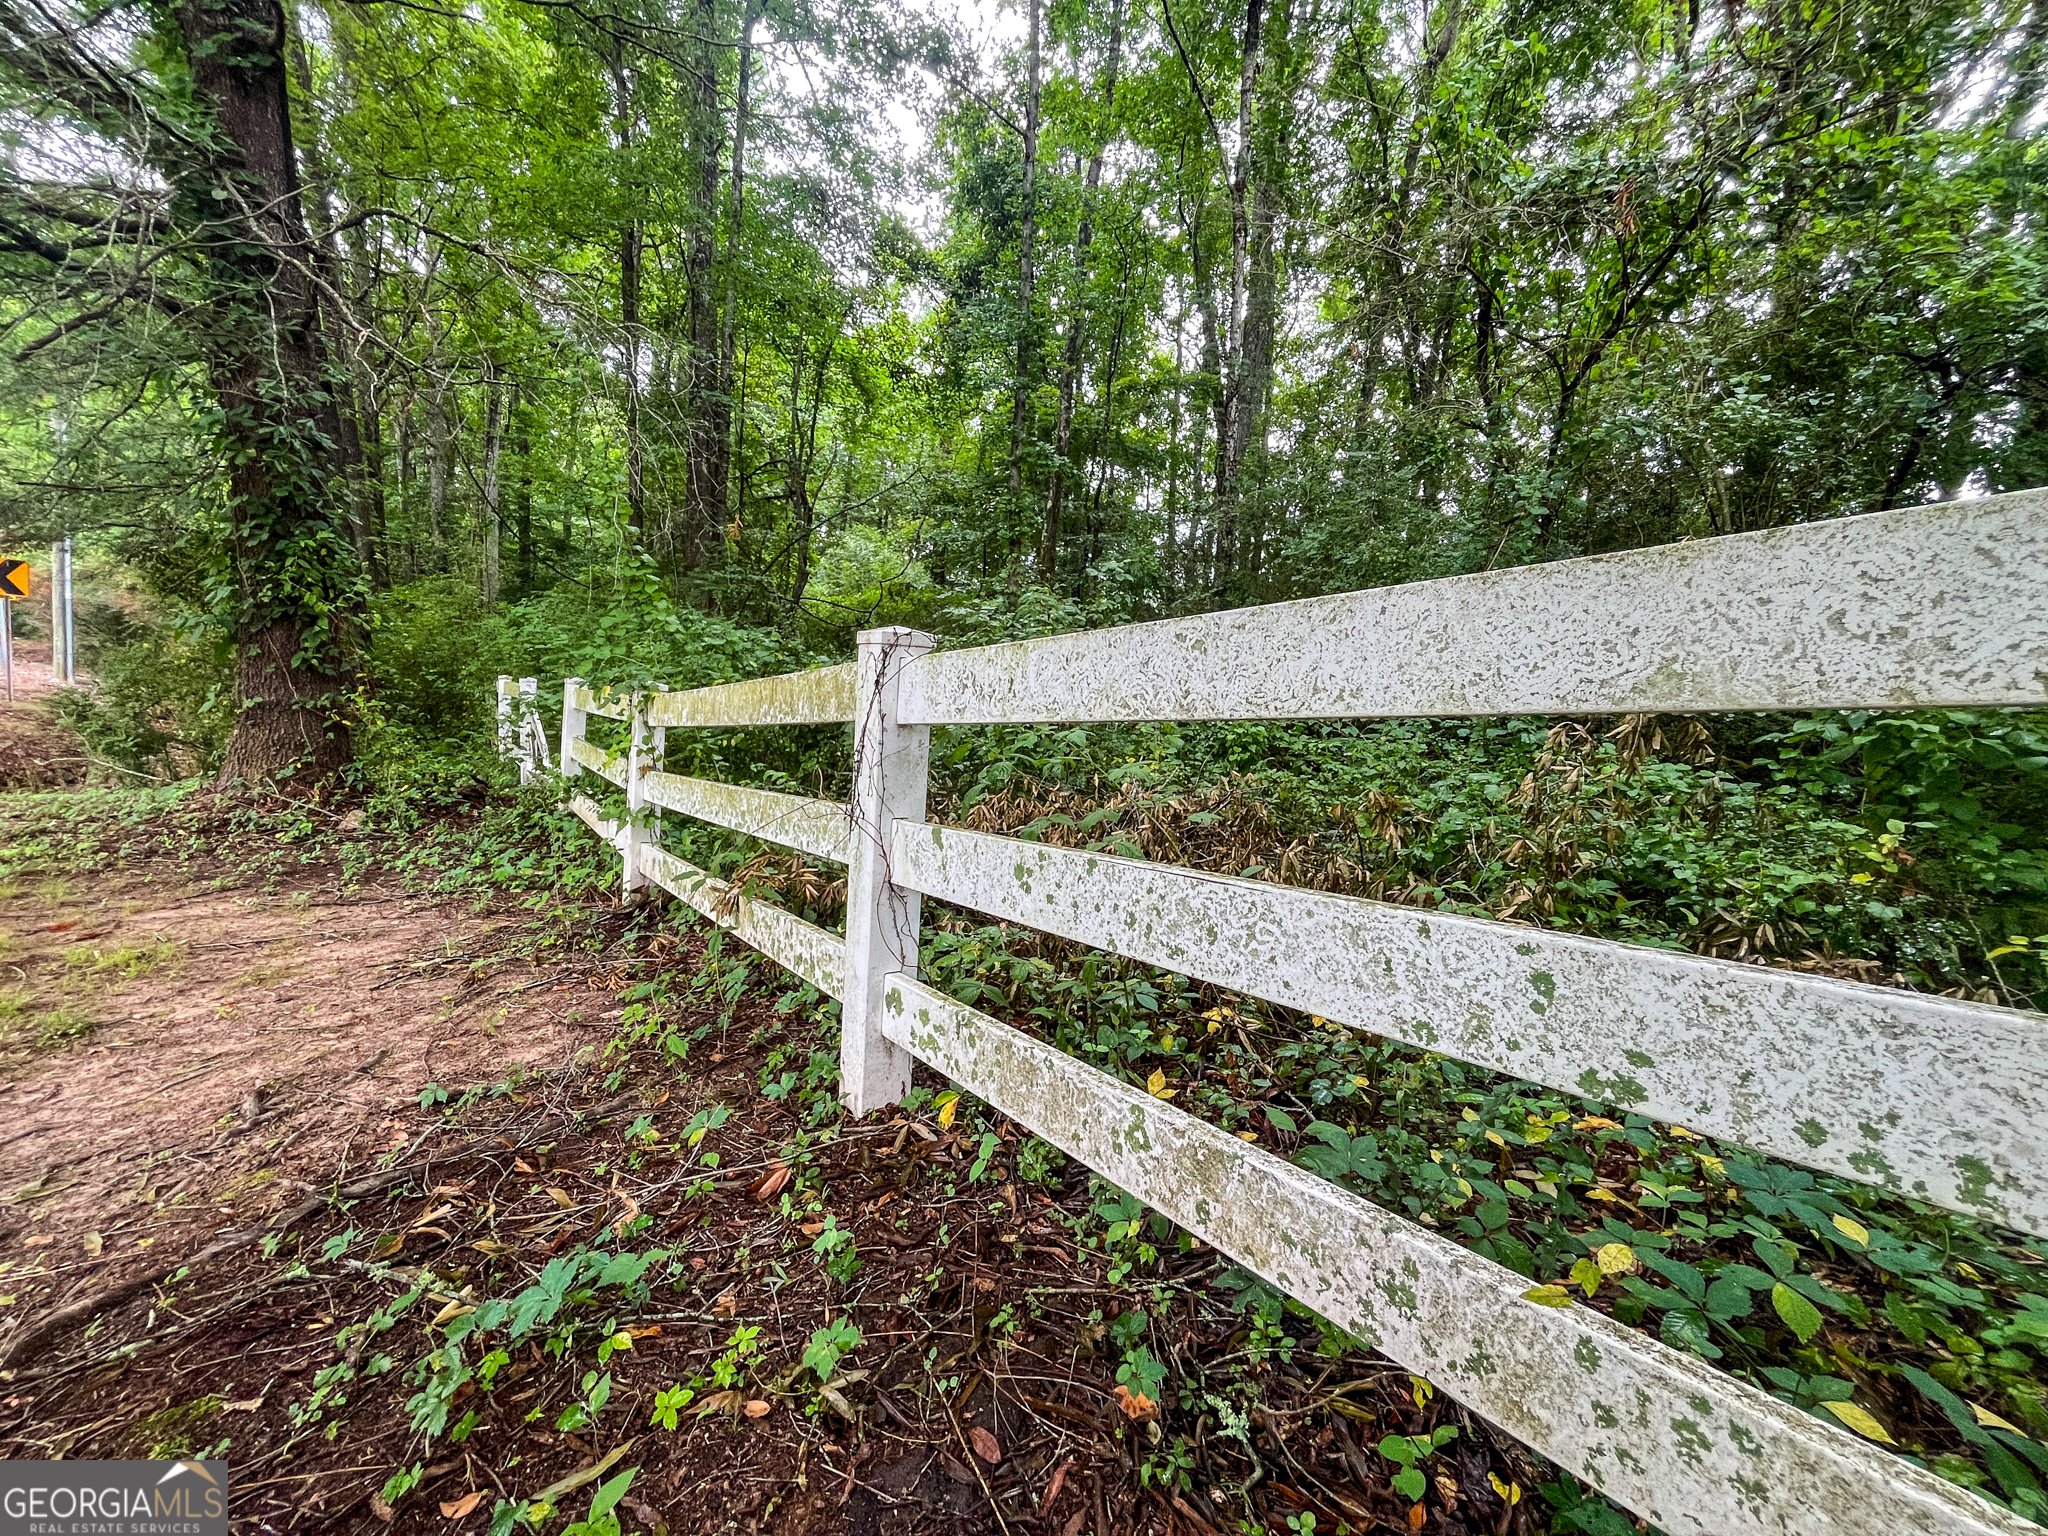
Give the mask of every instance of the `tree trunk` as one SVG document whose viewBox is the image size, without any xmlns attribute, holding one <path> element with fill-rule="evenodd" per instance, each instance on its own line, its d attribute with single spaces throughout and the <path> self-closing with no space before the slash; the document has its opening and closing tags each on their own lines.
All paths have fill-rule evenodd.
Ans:
<svg viewBox="0 0 2048 1536">
<path fill-rule="evenodd" d="M 518 413 L 518 402 L 515 398 L 513 414 L 514 428 L 513 451 L 518 461 L 517 522 L 519 549 L 518 574 L 518 595 L 522 597 L 532 594 L 535 567 L 533 541 L 531 439 L 525 420 Z"/>
<path fill-rule="evenodd" d="M 1017 357 L 1013 401 L 1009 484 L 1013 502 L 1020 508 L 1023 500 L 1023 463 L 1029 425 L 1030 400 L 1035 370 L 1033 335 L 1034 251 L 1036 228 L 1036 182 L 1041 69 L 1040 0 L 1025 0 L 1028 15 L 1027 50 L 1027 95 L 1023 139 L 1023 178 L 1021 223 L 1019 241 L 1019 279 Z"/>
<path fill-rule="evenodd" d="M 450 385 L 446 377 L 437 377 L 428 412 L 428 505 L 431 552 L 435 574 L 445 574 L 450 567 L 446 520 L 452 449 L 452 436 L 446 398 Z"/>
<path fill-rule="evenodd" d="M 628 526 L 637 533 L 645 533 L 644 459 L 640 365 L 642 339 L 640 311 L 644 226 L 636 217 L 620 227 L 620 319 L 625 358 L 626 452 Z M 614 130 L 617 149 L 623 156 L 633 148 L 634 113 L 632 84 L 624 65 L 623 45 L 615 42 L 609 66 L 614 89 Z"/>
<path fill-rule="evenodd" d="M 494 609 L 499 602 L 501 581 L 500 564 L 502 538 L 500 478 L 499 473 L 505 411 L 505 394 L 494 364 L 485 360 L 486 415 L 484 451 L 481 486 L 482 498 L 482 545 L 481 602 L 486 611 Z"/>
<path fill-rule="evenodd" d="M 1074 294 L 1066 331 L 1055 431 L 1055 474 L 1048 492 L 1039 556 L 1040 577 L 1050 586 L 1056 585 L 1061 519 L 1068 480 L 1075 467 L 1068 463 L 1081 362 L 1088 257 L 1092 240 L 1092 210 L 1099 187 L 1110 116 L 1114 109 L 1122 33 L 1122 0 L 1114 0 L 1104 91 L 1104 131 L 1087 166 L 1082 213 L 1075 234 L 1073 264 Z"/>
<path fill-rule="evenodd" d="M 174 160 L 171 170 L 181 196 L 200 206 L 209 301 L 199 324 L 228 463 L 231 556 L 236 580 L 237 715 L 220 781 L 322 780 L 350 761 L 349 692 L 363 594 L 334 461 L 342 425 L 334 403 L 337 380 L 321 325 L 317 248 L 306 226 L 294 154 L 285 59 L 286 19 L 276 0 L 188 0 L 177 9 L 194 94 L 211 117 L 218 136 L 203 158 Z"/>
<path fill-rule="evenodd" d="M 689 414 L 686 473 L 684 559 L 689 569 L 702 569 L 713 560 L 724 530 L 730 447 L 730 401 L 722 374 L 723 346 L 716 266 L 719 174 L 724 145 L 724 125 L 717 98 L 716 0 L 695 0 L 698 51 L 690 133 L 695 175 L 691 184 L 691 217 L 684 245 L 690 339 L 686 380 Z"/>
<path fill-rule="evenodd" d="M 744 208 L 745 167 L 752 64 L 752 34 L 757 21 L 757 0 L 746 0 L 740 36 L 731 168 L 726 213 L 723 298 L 720 331 L 718 387 L 725 422 L 720 440 L 728 443 L 725 479 L 730 484 L 730 455 L 737 447 L 731 443 L 737 358 L 738 252 L 742 247 L 741 225 Z"/>
</svg>

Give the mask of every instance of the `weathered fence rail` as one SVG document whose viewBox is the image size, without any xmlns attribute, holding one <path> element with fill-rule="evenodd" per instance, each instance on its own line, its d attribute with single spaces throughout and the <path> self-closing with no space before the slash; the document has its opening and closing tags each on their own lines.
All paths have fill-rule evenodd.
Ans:
<svg viewBox="0 0 2048 1536">
<path fill-rule="evenodd" d="M 2048 1021 L 2036 1014 L 1302 890 L 934 825 L 924 819 L 928 736 L 932 724 L 2048 705 L 2048 492 L 2031 492 L 1254 609 L 940 654 L 907 629 L 863 633 L 855 664 L 687 692 L 616 698 L 567 681 L 558 762 L 569 781 L 587 769 L 627 793 L 623 821 L 571 790 L 570 808 L 621 852 L 626 889 L 665 888 L 842 1004 L 842 1096 L 857 1115 L 900 1098 L 915 1057 L 1659 1526 L 1694 1533 L 2037 1533 L 2033 1524 L 1587 1307 L 1535 1305 L 1522 1277 L 917 981 L 919 903 L 925 895 L 1689 1128 L 2036 1234 L 2048 1233 Z M 850 806 L 671 775 L 659 770 L 664 728 L 762 726 L 853 721 L 855 788 Z M 658 845 L 653 808 L 691 816 L 848 866 L 844 938 L 738 893 Z M 590 714 L 631 722 L 627 750 L 607 754 L 584 737 Z M 529 775 L 541 764 L 510 728 L 508 678 L 500 682 L 500 738 Z"/>
</svg>

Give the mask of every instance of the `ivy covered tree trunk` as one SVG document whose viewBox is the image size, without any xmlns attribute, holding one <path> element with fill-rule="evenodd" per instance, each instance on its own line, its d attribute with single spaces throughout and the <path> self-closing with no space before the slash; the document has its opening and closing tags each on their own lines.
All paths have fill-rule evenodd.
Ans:
<svg viewBox="0 0 2048 1536">
<path fill-rule="evenodd" d="M 209 154 L 183 162 L 172 180 L 187 220 L 206 232 L 206 312 L 190 316 L 202 338 L 217 409 L 217 434 L 226 460 L 236 659 L 237 715 L 220 782 L 324 779 L 352 759 L 349 719 L 353 648 L 362 593 L 336 458 L 341 429 L 332 366 L 321 330 L 316 248 L 305 223 L 291 137 L 283 12 L 276 0 L 187 0 L 174 13 L 199 103 L 214 135 Z"/>
</svg>

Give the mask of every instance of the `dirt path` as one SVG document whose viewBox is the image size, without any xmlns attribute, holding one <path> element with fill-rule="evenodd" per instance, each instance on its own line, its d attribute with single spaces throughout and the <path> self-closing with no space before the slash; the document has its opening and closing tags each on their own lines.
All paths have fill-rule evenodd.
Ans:
<svg viewBox="0 0 2048 1536">
<path fill-rule="evenodd" d="M 585 1039 L 603 1004 L 565 982 L 535 982 L 532 966 L 498 960 L 514 951 L 520 926 L 389 891 L 171 889 L 134 873 L 93 883 L 41 879 L 0 904 L 0 975 L 14 983 L 0 1029 L 0 1209 L 0 1247 L 32 1256 L 9 1280 L 19 1318 L 150 1266 L 150 1250 L 180 1231 L 249 1221 L 351 1173 L 415 1133 L 403 1111 L 430 1082 L 452 1090 L 561 1067 Z"/>
<path fill-rule="evenodd" d="M 88 759 L 76 735 L 59 720 L 53 698 L 60 688 L 50 661 L 50 643 L 16 639 L 13 648 L 13 701 L 0 691 L 0 790 L 62 787 L 84 782 Z"/>
<path fill-rule="evenodd" d="M 660 911 L 481 912 L 316 868 L 256 888 L 215 853 L 167 857 L 191 824 L 109 869 L 109 833 L 77 859 L 52 837 L 0 893 L 0 1458 L 218 1456 L 230 1462 L 237 1530 L 380 1536 L 546 1536 L 628 1472 L 622 1529 L 657 1536 L 739 1532 L 799 1536 L 1195 1536 L 1296 1530 L 1534 1536 L 1528 1500 L 1536 1472 L 1524 1452 L 1382 1361 L 1315 1350 L 1313 1326 L 1275 1312 L 1257 1337 L 1220 1254 L 1101 1203 L 1113 1192 L 987 1108 L 930 1097 L 947 1085 L 921 1069 L 913 1108 L 848 1122 L 837 1107 L 832 1015 Z M 1396 1494 L 1369 1449 L 1379 1433 L 1426 1434 L 1461 1428 L 1424 1507 Z"/>
</svg>

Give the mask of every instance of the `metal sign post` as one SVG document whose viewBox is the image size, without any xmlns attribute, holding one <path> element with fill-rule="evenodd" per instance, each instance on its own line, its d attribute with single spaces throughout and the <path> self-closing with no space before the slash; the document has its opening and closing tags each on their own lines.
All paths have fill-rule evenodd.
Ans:
<svg viewBox="0 0 2048 1536">
<path fill-rule="evenodd" d="M 14 701 L 12 666 L 12 602 L 16 597 L 25 598 L 30 595 L 30 567 L 24 561 L 0 558 L 0 669 L 4 669 L 7 700 L 10 704 Z"/>
</svg>

